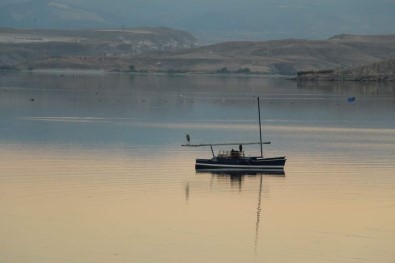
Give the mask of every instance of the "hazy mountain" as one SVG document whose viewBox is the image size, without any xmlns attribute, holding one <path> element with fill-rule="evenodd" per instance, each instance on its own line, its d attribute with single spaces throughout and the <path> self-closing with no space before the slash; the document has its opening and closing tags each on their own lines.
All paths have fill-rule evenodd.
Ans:
<svg viewBox="0 0 395 263">
<path fill-rule="evenodd" d="M 210 0 L 119 0 L 115 1 L 101 0 L 50 0 L 16 1 L 2 0 L 2 5 L 0 11 L 0 26 L 22 27 L 61 28 L 74 28 L 111 27 L 161 26 L 177 28 L 189 31 L 204 41 L 219 42 L 226 40 L 261 40 L 295 38 L 322 39 L 333 35 L 346 33 L 355 34 L 390 34 L 395 33 L 395 0 L 330 0 Z"/>
<path fill-rule="evenodd" d="M 110 22 L 94 11 L 89 10 L 80 6 L 59 1 L 43 0 L 35 0 L 35 1 L 16 3 L 3 6 L 0 10 L 0 22 L 1 26 L 22 28 L 84 28 L 110 26 Z"/>
</svg>

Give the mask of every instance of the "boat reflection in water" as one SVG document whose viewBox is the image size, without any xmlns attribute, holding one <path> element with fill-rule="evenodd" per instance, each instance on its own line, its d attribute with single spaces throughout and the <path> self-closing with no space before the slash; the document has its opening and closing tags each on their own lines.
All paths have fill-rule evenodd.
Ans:
<svg viewBox="0 0 395 263">
<path fill-rule="evenodd" d="M 259 238 L 259 233 L 261 217 L 262 207 L 263 177 L 285 177 L 284 169 L 262 169 L 256 170 L 234 169 L 196 169 L 196 174 L 210 174 L 214 177 L 222 179 L 230 179 L 231 184 L 237 183 L 240 191 L 241 191 L 242 187 L 242 183 L 245 177 L 255 177 L 259 176 L 260 178 L 258 193 L 256 209 L 255 237 L 254 242 L 254 247 L 255 255 L 257 255 L 257 251 Z M 189 199 L 189 184 L 186 193 Z"/>
<path fill-rule="evenodd" d="M 223 180 L 230 181 L 232 185 L 237 185 L 238 183 L 238 187 L 241 191 L 243 181 L 245 177 L 254 177 L 261 176 L 261 181 L 263 176 L 268 177 L 285 177 L 285 173 L 284 169 L 263 169 L 256 170 L 234 169 L 196 169 L 196 174 L 208 174 L 215 178 Z"/>
<path fill-rule="evenodd" d="M 284 169 L 263 169 L 255 170 L 235 169 L 197 169 L 195 170 L 197 174 L 210 174 L 219 178 L 229 178 L 231 182 L 242 182 L 244 178 L 244 177 L 249 176 L 253 177 L 256 176 L 262 176 L 285 177 L 285 173 Z"/>
</svg>

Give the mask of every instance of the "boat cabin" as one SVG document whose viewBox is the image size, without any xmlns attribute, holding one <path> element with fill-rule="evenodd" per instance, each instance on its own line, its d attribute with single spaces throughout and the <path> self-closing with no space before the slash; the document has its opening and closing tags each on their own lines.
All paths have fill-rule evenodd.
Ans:
<svg viewBox="0 0 395 263">
<path fill-rule="evenodd" d="M 244 151 L 237 151 L 232 149 L 231 151 L 219 151 L 217 158 L 229 159 L 244 158 L 245 158 L 245 154 Z"/>
</svg>

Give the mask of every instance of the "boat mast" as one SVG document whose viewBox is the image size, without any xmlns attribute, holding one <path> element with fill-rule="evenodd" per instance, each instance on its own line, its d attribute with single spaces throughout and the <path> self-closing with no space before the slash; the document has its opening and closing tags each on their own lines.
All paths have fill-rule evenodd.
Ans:
<svg viewBox="0 0 395 263">
<path fill-rule="evenodd" d="M 261 157 L 263 157 L 262 141 L 261 123 L 260 108 L 260 101 L 258 96 L 257 99 L 258 103 L 258 107 L 259 123 L 260 139 L 260 143 Z"/>
</svg>

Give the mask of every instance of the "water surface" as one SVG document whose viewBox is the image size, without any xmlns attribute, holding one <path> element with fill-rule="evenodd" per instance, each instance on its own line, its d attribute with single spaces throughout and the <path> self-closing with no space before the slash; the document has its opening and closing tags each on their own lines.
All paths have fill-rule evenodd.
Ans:
<svg viewBox="0 0 395 263">
<path fill-rule="evenodd" d="M 63 77 L 59 74 L 29 73 L 2 74 L 0 80 L 0 262 L 46 263 L 51 262 L 284 262 L 394 262 L 395 258 L 395 122 L 395 87 L 393 83 L 317 83 L 300 85 L 282 78 L 207 76 L 125 75 L 94 73 L 67 72 Z M 181 148 L 187 132 L 195 142 L 259 141 L 256 96 L 261 98 L 263 138 L 273 143 L 263 148 L 265 156 L 288 156 L 284 175 L 273 174 L 240 176 L 194 172 L 195 157 L 210 157 L 210 150 Z M 247 154 L 259 154 L 259 147 L 245 146 Z M 347 97 L 357 97 L 356 103 L 347 103 Z"/>
</svg>

